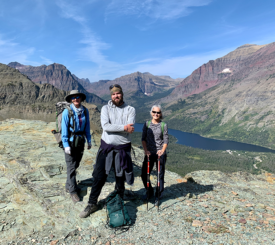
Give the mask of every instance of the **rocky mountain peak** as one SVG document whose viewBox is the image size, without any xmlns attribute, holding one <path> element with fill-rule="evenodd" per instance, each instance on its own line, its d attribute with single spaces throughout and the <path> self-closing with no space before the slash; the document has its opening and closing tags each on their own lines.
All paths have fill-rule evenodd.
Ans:
<svg viewBox="0 0 275 245">
<path fill-rule="evenodd" d="M 26 66 L 18 62 L 11 62 L 7 65 L 13 68 L 18 69 Z"/>
<path fill-rule="evenodd" d="M 60 90 L 48 83 L 41 84 L 37 84 L 33 82 L 25 75 L 18 70 L 3 64 L 0 64 L 0 121 L 9 118 L 18 118 L 42 120 L 49 122 L 55 121 L 56 116 L 54 103 L 65 100 L 65 96 L 69 93 L 62 90 Z M 90 113 L 91 128 L 96 132 L 101 132 L 100 113 L 97 108 L 96 105 L 85 103 L 86 108 L 88 108 Z M 1 207 L 0 212 L 1 214 Z"/>
<path fill-rule="evenodd" d="M 260 46 L 256 44 L 246 44 L 242 45 L 236 49 L 249 48 L 256 46 Z"/>
<path fill-rule="evenodd" d="M 236 60 L 237 59 L 241 60 L 249 56 L 257 51 L 266 45 L 247 44 L 246 44 L 239 47 L 233 51 L 226 55 L 221 58 L 222 59 Z"/>
<path fill-rule="evenodd" d="M 192 74 L 183 80 L 174 90 L 170 95 L 165 98 L 161 99 L 161 102 L 169 102 L 176 101 L 181 98 L 187 97 L 194 94 L 198 94 L 214 86 L 219 84 L 233 76 L 242 76 L 240 72 L 250 68 L 248 64 L 258 65 L 255 59 L 257 56 L 258 62 L 264 57 L 264 59 L 270 59 L 273 57 L 268 57 L 268 52 L 273 52 L 274 48 L 273 48 L 272 44 L 264 45 L 246 44 L 241 46 L 224 56 L 215 60 L 210 60 L 208 63 L 204 64 L 191 73 Z"/>
<path fill-rule="evenodd" d="M 46 67 L 46 69 L 53 69 L 54 70 L 55 69 L 60 70 L 64 70 L 68 71 L 66 67 L 67 66 L 61 65 L 63 64 L 54 63 L 49 65 L 48 66 L 44 65 L 41 66 Z"/>
<path fill-rule="evenodd" d="M 43 84 L 47 83 L 52 85 L 57 88 L 65 91 L 78 90 L 86 95 L 86 101 L 90 103 L 101 104 L 106 103 L 100 98 L 96 95 L 88 92 L 85 89 L 77 79 L 79 79 L 76 76 L 72 75 L 70 71 L 64 65 L 56 63 L 47 66 L 43 65 L 35 67 L 36 66 L 26 66 L 21 64 L 18 66 L 17 62 L 10 62 L 9 66 L 17 69 L 23 74 L 30 78 L 34 82 L 38 84 Z"/>
</svg>

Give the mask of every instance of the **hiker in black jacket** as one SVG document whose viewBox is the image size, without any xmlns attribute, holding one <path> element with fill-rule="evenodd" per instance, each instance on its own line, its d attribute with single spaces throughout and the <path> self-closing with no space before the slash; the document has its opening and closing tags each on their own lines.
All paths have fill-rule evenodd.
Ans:
<svg viewBox="0 0 275 245">
<path fill-rule="evenodd" d="M 154 105 L 151 109 L 150 113 L 152 117 L 152 120 L 145 122 L 142 132 L 142 143 L 145 155 L 142 168 L 142 175 L 141 175 L 143 183 L 147 190 L 147 168 L 148 156 L 150 163 L 149 174 L 152 170 L 154 165 L 158 161 L 158 157 L 160 157 L 160 189 L 158 194 L 158 188 L 156 189 L 155 198 L 155 205 L 159 205 L 159 201 L 158 197 L 160 197 L 164 189 L 164 182 L 165 164 L 167 156 L 166 151 L 167 146 L 169 141 L 167 124 L 161 121 L 162 117 L 161 105 Z M 148 198 L 149 199 L 155 194 L 150 182 L 149 184 L 148 197 L 146 194 L 143 198 L 144 200 Z M 158 169 L 158 165 L 156 164 L 156 165 Z"/>
</svg>

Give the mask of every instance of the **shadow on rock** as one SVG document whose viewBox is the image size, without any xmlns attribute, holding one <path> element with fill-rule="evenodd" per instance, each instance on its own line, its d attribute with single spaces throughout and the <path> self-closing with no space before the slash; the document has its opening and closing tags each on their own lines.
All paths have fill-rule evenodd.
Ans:
<svg viewBox="0 0 275 245">
<path fill-rule="evenodd" d="M 175 199 L 178 199 L 182 197 L 193 198 L 197 198 L 197 196 L 201 194 L 206 192 L 213 191 L 214 187 L 213 185 L 202 185 L 195 182 L 192 178 L 188 178 L 186 182 L 179 183 L 166 187 L 165 188 L 161 198 L 160 211 L 164 210 L 178 203 L 182 202 L 186 199 L 182 200 L 177 200 Z M 133 201 L 131 204 L 133 206 L 137 209 L 140 206 L 144 205 L 146 202 L 141 199 L 142 194 L 146 194 L 146 190 L 147 189 L 143 188 L 142 189 L 133 193 L 134 196 Z M 169 201 L 169 200 L 176 200 L 174 201 L 173 203 L 169 202 L 164 207 L 163 202 Z M 154 198 L 151 198 L 149 202 L 154 205 Z M 150 210 L 155 207 L 149 207 L 149 212 Z"/>
<path fill-rule="evenodd" d="M 187 182 L 185 182 L 174 184 L 165 188 L 163 193 L 163 197 L 161 198 L 161 202 L 163 202 L 167 200 L 181 198 L 179 197 L 195 198 L 199 195 L 206 192 L 213 191 L 214 187 L 214 185 L 203 185 L 196 183 L 191 177 L 187 179 Z M 165 207 L 162 210 L 166 209 L 175 204 L 178 202 L 182 202 L 182 199 L 181 201 L 177 201 L 174 203 Z"/>
<path fill-rule="evenodd" d="M 92 187 L 93 181 L 93 177 L 90 178 L 82 180 L 77 183 L 79 190 L 80 188 L 80 193 L 79 193 L 81 197 L 82 201 L 84 196 L 86 196 L 88 194 L 87 191 L 88 187 Z M 107 178 L 105 185 L 109 183 L 115 183 L 116 181 L 115 172 L 113 166 Z M 140 167 L 135 165 L 133 170 L 135 175 L 136 176 L 140 175 Z M 115 189 L 115 185 L 114 184 L 114 188 L 113 191 Z M 92 172 L 91 173 L 92 175 Z"/>
</svg>

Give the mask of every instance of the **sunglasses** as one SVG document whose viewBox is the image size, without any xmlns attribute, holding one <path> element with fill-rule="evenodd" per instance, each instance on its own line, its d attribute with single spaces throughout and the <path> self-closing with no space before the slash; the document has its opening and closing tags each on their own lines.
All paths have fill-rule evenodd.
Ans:
<svg viewBox="0 0 275 245">
<path fill-rule="evenodd" d="M 80 99 L 80 96 L 75 96 L 70 98 L 72 99 L 70 100 L 79 99 Z"/>
<path fill-rule="evenodd" d="M 161 112 L 152 111 L 153 114 L 161 114 Z"/>
<path fill-rule="evenodd" d="M 121 86 L 118 84 L 113 84 L 115 85 L 111 85 L 109 88 L 109 90 L 114 89 L 112 88 L 116 87 L 121 89 Z"/>
</svg>

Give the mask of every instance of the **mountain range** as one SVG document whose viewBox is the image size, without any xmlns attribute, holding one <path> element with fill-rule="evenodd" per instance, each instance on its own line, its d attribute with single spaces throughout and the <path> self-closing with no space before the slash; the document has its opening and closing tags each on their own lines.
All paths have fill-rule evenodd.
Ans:
<svg viewBox="0 0 275 245">
<path fill-rule="evenodd" d="M 9 64 L 38 84 L 40 89 L 46 89 L 45 85 L 50 83 L 64 90 L 81 89 L 87 93 L 94 93 L 104 99 L 109 99 L 109 86 L 117 83 L 122 86 L 126 98 L 137 110 L 137 122 L 142 122 L 150 116 L 147 111 L 153 104 L 160 103 L 164 106 L 165 121 L 169 123 L 169 127 L 199 134 L 209 137 L 228 139 L 275 148 L 275 129 L 274 104 L 275 60 L 275 42 L 265 45 L 245 44 L 222 57 L 202 65 L 191 73 L 192 74 L 184 79 L 173 79 L 167 76 L 155 76 L 147 72 L 143 73 L 137 72 L 111 80 L 102 80 L 91 84 L 88 79 L 81 79 L 69 72 L 65 66 L 57 64 L 35 67 L 25 66 L 15 62 Z"/>
<path fill-rule="evenodd" d="M 36 83 L 41 84 L 50 84 L 59 89 L 67 91 L 78 90 L 86 95 L 86 102 L 101 105 L 105 104 L 105 101 L 96 95 L 92 93 L 87 92 L 83 86 L 79 83 L 78 78 L 74 75 L 63 65 L 55 63 L 47 66 L 45 65 L 34 67 L 36 66 L 23 65 L 17 62 L 12 62 L 7 65 L 18 70 L 23 74 L 27 76 L 31 80 Z"/>
<path fill-rule="evenodd" d="M 151 96 L 157 93 L 162 93 L 172 88 L 174 88 L 179 84 L 182 79 L 173 79 L 168 76 L 155 76 L 148 72 L 143 73 L 139 72 L 135 72 L 130 74 L 117 78 L 113 80 L 102 80 L 98 82 L 90 83 L 90 86 L 85 87 L 89 92 L 93 93 L 97 93 L 97 95 L 103 98 L 109 97 L 109 89 L 110 85 L 119 84 L 123 89 L 124 94 L 126 98 L 133 100 L 135 97 L 140 98 L 144 97 Z"/>
<path fill-rule="evenodd" d="M 194 94 L 198 94 L 210 88 L 219 84 L 228 79 L 237 72 L 243 69 L 246 69 L 247 63 L 255 53 L 258 50 L 265 46 L 265 45 L 246 44 L 237 48 L 237 49 L 222 57 L 215 60 L 210 60 L 208 63 L 204 64 L 191 73 L 192 74 L 183 80 L 173 91 L 170 95 L 162 99 L 162 102 L 172 102 L 178 99 L 182 98 L 187 97 Z"/>
<path fill-rule="evenodd" d="M 87 98 L 87 102 L 101 105 L 106 103 L 103 99 L 110 99 L 109 90 L 110 85 L 116 84 L 120 84 L 123 89 L 125 97 L 128 101 L 133 102 L 137 98 L 145 98 L 158 93 L 162 93 L 177 86 L 182 80 L 181 78 L 175 79 L 168 76 L 155 76 L 147 72 L 143 73 L 137 72 L 120 77 L 113 80 L 101 80 L 97 82 L 91 83 L 88 78 L 79 78 L 73 74 L 63 65 L 55 63 L 47 66 L 45 65 L 34 67 L 35 66 L 24 65 L 17 62 L 12 62 L 7 65 L 18 70 L 23 74 L 27 75 L 34 83 L 44 84 L 46 83 L 51 84 L 57 88 L 68 91 L 76 89 L 86 94 Z"/>
<path fill-rule="evenodd" d="M 10 118 L 33 119 L 38 119 L 50 122 L 55 121 L 55 109 L 54 105 L 59 101 L 63 101 L 68 92 L 59 89 L 48 83 L 41 84 L 32 82 L 26 75 L 22 74 L 19 70 L 0 63 L 0 120 Z M 85 105 L 90 111 L 91 126 L 92 130 L 99 132 L 101 131 L 100 120 L 100 114 L 96 105 L 85 103 Z"/>
<path fill-rule="evenodd" d="M 205 136 L 224 139 L 229 139 L 275 148 L 275 124 L 274 107 L 275 99 L 274 95 L 275 91 L 275 42 L 267 45 L 243 45 L 227 55 L 203 65 L 197 69 L 188 77 L 184 79 L 182 83 L 177 86 L 171 94 L 159 101 L 166 104 L 166 120 L 171 127 L 186 131 L 199 133 Z"/>
</svg>

